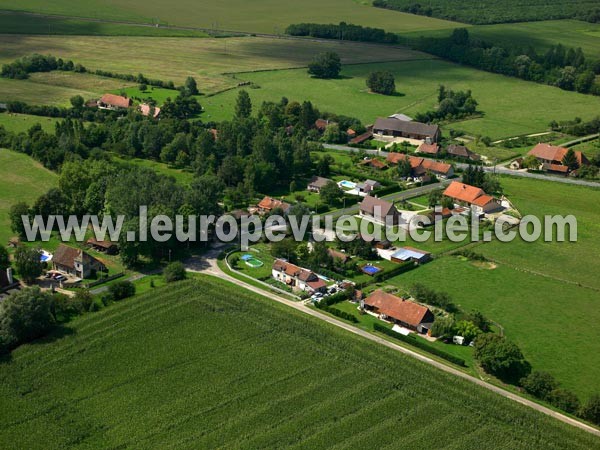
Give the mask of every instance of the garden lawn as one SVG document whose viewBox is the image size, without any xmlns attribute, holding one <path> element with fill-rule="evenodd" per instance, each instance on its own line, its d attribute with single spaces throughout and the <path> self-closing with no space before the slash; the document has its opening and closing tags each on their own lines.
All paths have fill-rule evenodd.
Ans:
<svg viewBox="0 0 600 450">
<path fill-rule="evenodd" d="M 159 174 L 175 178 L 178 183 L 182 185 L 190 185 L 194 178 L 194 174 L 188 171 L 171 167 L 168 164 L 157 161 L 138 158 L 124 158 L 113 154 L 112 159 L 118 162 L 136 165 L 142 167 L 153 170 Z"/>
<path fill-rule="evenodd" d="M 356 448 L 406 447 L 435 435 L 437 446 L 504 448 L 546 447 L 588 449 L 597 446 L 598 438 L 400 353 L 361 338 L 215 278 L 203 277 L 175 284 L 111 305 L 102 311 L 80 317 L 51 339 L 18 348 L 0 368 L 0 446 L 7 448 L 125 447 L 196 448 L 266 448 L 296 446 L 317 449 L 341 445 Z"/>
<path fill-rule="evenodd" d="M 46 169 L 27 155 L 0 148 L 0 193 L 3 193 L 0 197 L 0 245 L 6 245 L 7 241 L 13 234 L 10 228 L 9 211 L 12 205 L 21 201 L 31 203 L 50 188 L 56 186 L 58 178 L 56 174 Z"/>
<path fill-rule="evenodd" d="M 537 132 L 547 131 L 550 120 L 564 120 L 579 116 L 585 119 L 590 119 L 597 115 L 599 101 L 597 97 L 564 91 L 557 88 L 490 73 L 439 60 L 429 59 L 380 64 L 345 65 L 340 79 L 323 80 L 311 78 L 304 69 L 272 71 L 248 74 L 239 74 L 238 78 L 253 82 L 261 88 L 248 90 L 255 106 L 266 100 L 277 101 L 284 95 L 292 100 L 309 100 L 321 110 L 357 117 L 366 124 L 373 123 L 377 117 L 399 112 L 411 115 L 432 109 L 436 104 L 437 89 L 441 83 L 453 90 L 471 89 L 484 116 L 442 126 L 445 133 L 452 129 L 461 130 L 469 134 L 487 136 L 496 139 Z M 203 103 L 209 117 L 214 120 L 231 119 L 238 91 L 233 90 L 205 99 Z M 395 74 L 397 90 L 403 95 L 385 96 L 369 93 L 364 82 L 372 70 L 388 70 Z M 548 108 L 548 104 L 557 105 L 568 105 L 563 108 Z"/>
</svg>

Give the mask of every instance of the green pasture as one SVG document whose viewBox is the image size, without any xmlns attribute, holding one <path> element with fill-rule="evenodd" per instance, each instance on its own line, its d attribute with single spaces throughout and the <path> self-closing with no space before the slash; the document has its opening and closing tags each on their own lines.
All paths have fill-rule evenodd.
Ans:
<svg viewBox="0 0 600 450">
<path fill-rule="evenodd" d="M 239 74 L 238 77 L 253 82 L 259 89 L 247 89 L 255 106 L 267 100 L 276 101 L 283 96 L 298 100 L 310 100 L 322 110 L 357 117 L 367 124 L 372 124 L 377 117 L 399 112 L 411 115 L 432 109 L 436 103 L 436 92 L 440 83 L 454 90 L 471 89 L 484 117 L 443 125 L 443 130 L 456 129 L 475 135 L 488 136 L 495 139 L 537 132 L 546 131 L 551 120 L 566 120 L 577 116 L 590 119 L 597 114 L 600 99 L 596 97 L 564 91 L 557 88 L 485 72 L 439 60 L 430 59 L 391 63 L 354 65 L 344 66 L 341 78 L 328 80 L 313 79 L 303 69 L 270 71 L 250 74 Z M 237 91 L 233 90 L 204 99 L 205 117 L 217 121 L 232 118 Z M 370 93 L 365 86 L 366 77 L 373 70 L 388 70 L 394 73 L 399 96 L 384 96 Z M 564 108 L 548 108 L 549 104 L 569 105 Z"/>
<path fill-rule="evenodd" d="M 41 166 L 27 155 L 0 148 L 0 193 L 3 193 L 0 197 L 0 245 L 5 245 L 7 241 L 13 234 L 10 228 L 10 222 L 8 214 L 11 206 L 16 203 L 23 201 L 30 204 L 49 189 L 57 184 L 57 175 Z M 1 118 L 5 114 L 0 114 Z"/>
</svg>

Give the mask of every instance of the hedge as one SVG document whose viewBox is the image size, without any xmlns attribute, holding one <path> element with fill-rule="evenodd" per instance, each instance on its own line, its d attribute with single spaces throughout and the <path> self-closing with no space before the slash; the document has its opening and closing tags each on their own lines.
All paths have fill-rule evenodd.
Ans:
<svg viewBox="0 0 600 450">
<path fill-rule="evenodd" d="M 403 263 L 392 269 L 382 271 L 373 276 L 373 282 L 379 282 L 384 281 L 391 278 L 414 269 L 418 267 L 415 263 L 408 261 L 410 262 Z"/>
<path fill-rule="evenodd" d="M 450 354 L 430 346 L 427 344 L 418 340 L 413 335 L 405 336 L 396 332 L 391 329 L 377 323 L 374 323 L 374 330 L 385 334 L 389 336 L 407 343 L 411 345 L 426 351 L 461 367 L 466 367 L 466 363 L 463 359 Z"/>
</svg>

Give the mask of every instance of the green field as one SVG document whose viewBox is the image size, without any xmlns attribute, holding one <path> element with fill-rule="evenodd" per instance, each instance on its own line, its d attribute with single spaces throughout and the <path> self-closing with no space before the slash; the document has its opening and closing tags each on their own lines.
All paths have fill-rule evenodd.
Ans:
<svg viewBox="0 0 600 450">
<path fill-rule="evenodd" d="M 322 110 L 358 117 L 366 124 L 372 123 L 379 116 L 385 116 L 397 112 L 412 114 L 429 110 L 435 106 L 437 88 L 441 83 L 454 90 L 471 89 L 485 117 L 458 122 L 445 127 L 463 130 L 471 134 L 487 135 L 494 139 L 547 130 L 550 120 L 563 120 L 574 117 L 591 118 L 597 115 L 600 100 L 596 97 L 569 92 L 552 87 L 485 72 L 434 59 L 380 64 L 344 66 L 342 73 L 343 79 L 321 80 L 309 78 L 305 70 L 287 70 L 242 74 L 237 77 L 253 82 L 261 88 L 247 90 L 256 106 L 265 100 L 278 100 L 283 96 L 299 100 L 309 99 Z M 203 100 L 203 105 L 207 112 L 204 117 L 217 121 L 232 118 L 237 91 L 229 91 Z M 386 69 L 394 73 L 397 89 L 403 96 L 383 96 L 369 93 L 365 85 L 365 79 L 370 71 Z M 565 108 L 548 108 L 548 105 L 566 105 Z"/>
<path fill-rule="evenodd" d="M 105 23 L 72 18 L 47 17 L 6 12 L 0 12 L 0 30 L 5 34 L 32 34 L 55 35 L 93 35 L 171 37 L 207 37 L 206 33 L 194 30 L 180 30 L 154 27 L 150 26 L 129 25 L 110 23 Z"/>
<path fill-rule="evenodd" d="M 436 445 L 458 448 L 559 448 L 588 449 L 598 445 L 598 438 L 557 421 L 413 359 L 353 335 L 215 279 L 201 278 L 168 286 L 78 319 L 52 339 L 19 348 L 0 368 L 0 446 L 7 448 L 119 448 L 269 448 L 293 446 L 297 448 L 400 448 L 435 438 Z"/>
<path fill-rule="evenodd" d="M 600 231 L 600 210 L 591 206 L 600 203 L 600 190 L 543 181 L 503 177 L 502 182 L 506 195 L 523 214 L 533 214 L 540 217 L 546 214 L 574 214 L 578 220 L 579 239 L 577 243 L 526 243 L 519 241 L 508 243 L 494 242 L 480 245 L 472 249 L 497 262 L 497 269 L 479 265 L 451 256 L 441 257 L 417 270 L 406 273 L 388 282 L 404 288 L 418 282 L 449 292 L 458 304 L 465 310 L 478 309 L 491 319 L 504 326 L 507 336 L 517 342 L 535 369 L 549 371 L 564 385 L 584 398 L 600 390 L 600 357 L 595 349 L 600 337 L 600 330 L 594 325 L 600 321 L 599 299 L 600 281 L 597 275 L 597 256 L 600 251 L 600 243 L 597 238 Z"/>
<path fill-rule="evenodd" d="M 79 63 L 91 70 L 99 69 L 135 75 L 141 72 L 148 77 L 182 84 L 187 76 L 194 76 L 202 93 L 212 93 L 235 86 L 241 81 L 223 73 L 264 70 L 306 66 L 317 53 L 330 50 L 338 53 L 345 64 L 387 61 L 398 61 L 430 57 L 407 49 L 353 43 L 321 42 L 250 37 L 197 39 L 193 38 L 105 37 L 82 36 L 66 39 L 60 36 L 30 36 L 0 35 L 0 64 L 11 62 L 20 57 L 34 53 L 49 54 Z M 0 93 L 8 88 L 0 85 Z M 35 89 L 32 85 L 20 90 Z"/>
<path fill-rule="evenodd" d="M 59 119 L 47 117 L 44 117 L 22 114 L 5 113 L 0 113 L 0 125 L 6 128 L 7 130 L 15 132 L 25 132 L 35 124 L 39 123 L 46 132 L 53 132 L 55 128 L 55 124 Z"/>
<path fill-rule="evenodd" d="M 86 99 L 96 98 L 108 91 L 114 91 L 118 92 L 124 88 L 132 85 L 132 83 L 121 80 L 71 72 L 54 71 L 46 73 L 35 73 L 25 80 L 20 80 L 0 78 L 0 101 L 21 101 L 35 105 L 49 105 L 70 106 L 70 98 L 76 95 L 81 95 Z"/>
<path fill-rule="evenodd" d="M 5 245 L 7 241 L 12 235 L 8 213 L 12 205 L 18 202 L 23 201 L 30 203 L 34 201 L 37 197 L 44 193 L 51 187 L 57 184 L 57 175 L 46 169 L 26 155 L 4 149 L 0 149 L 0 202 L 0 245 Z M 0 114 L 0 119 L 3 115 L 4 114 Z"/>
<path fill-rule="evenodd" d="M 581 48 L 588 57 L 596 58 L 600 51 L 600 24 L 597 24 L 574 20 L 552 20 L 548 21 L 527 22 L 472 26 L 468 28 L 470 35 L 492 42 L 512 46 L 516 45 L 523 47 L 533 46 L 541 55 L 550 47 L 560 43 L 566 47 Z M 402 33 L 406 37 L 417 37 L 421 35 L 436 37 L 442 37 L 449 36 L 450 30 L 432 30 L 423 32 Z"/>
<path fill-rule="evenodd" d="M 317 16 L 320 23 L 337 23 L 341 21 L 380 28 L 395 32 L 410 30 L 423 30 L 455 27 L 456 23 L 432 18 L 373 8 L 369 0 L 330 0 L 326 2 L 315 0 L 307 0 L 300 2 L 287 1 L 257 0 L 250 2 L 239 0 L 208 1 L 178 0 L 169 3 L 155 0 L 145 1 L 113 0 L 109 3 L 100 3 L 95 0 L 81 0 L 74 2 L 67 0 L 58 0 L 51 2 L 39 0 L 23 0 L 16 3 L 9 0 L 0 0 L 0 9 L 72 16 L 150 23 L 154 23 L 158 20 L 161 24 L 262 33 L 281 34 L 289 24 L 301 22 L 314 22 Z"/>
<path fill-rule="evenodd" d="M 172 177 L 176 179 L 176 181 L 182 185 L 189 185 L 194 178 L 194 174 L 192 172 L 174 168 L 162 162 L 138 158 L 122 158 L 116 155 L 112 155 L 113 160 L 119 162 L 125 162 L 153 170 L 159 174 Z"/>
</svg>

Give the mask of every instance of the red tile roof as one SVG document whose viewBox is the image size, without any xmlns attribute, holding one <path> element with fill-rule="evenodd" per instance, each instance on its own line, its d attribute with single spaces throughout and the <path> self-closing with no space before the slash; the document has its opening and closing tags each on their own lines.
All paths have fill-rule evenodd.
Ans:
<svg viewBox="0 0 600 450">
<path fill-rule="evenodd" d="M 443 174 L 447 174 L 451 171 L 452 167 L 450 164 L 440 162 L 427 159 L 423 159 L 422 166 L 427 170 L 434 172 Z"/>
<path fill-rule="evenodd" d="M 128 108 L 131 104 L 131 99 L 121 96 L 113 94 L 105 94 L 101 97 L 100 102 L 108 105 L 123 108 Z"/>
<path fill-rule="evenodd" d="M 266 196 L 259 202 L 258 207 L 265 210 L 270 211 L 277 208 L 281 208 L 285 212 L 290 206 L 291 204 Z"/>
<path fill-rule="evenodd" d="M 417 152 L 424 153 L 432 154 L 436 154 L 439 153 L 439 145 L 435 143 L 431 144 L 423 143 L 417 148 Z"/>
<path fill-rule="evenodd" d="M 493 197 L 489 195 L 485 194 L 478 197 L 474 200 L 471 203 L 477 206 L 483 207 L 490 203 L 491 202 L 495 201 L 494 197 Z"/>
<path fill-rule="evenodd" d="M 376 159 L 367 159 L 360 162 L 361 165 L 368 165 L 374 168 L 379 170 L 386 169 L 388 166 L 384 163 Z"/>
<path fill-rule="evenodd" d="M 558 165 L 562 165 L 562 161 L 568 150 L 566 147 L 555 146 L 545 143 L 538 143 L 528 154 L 539 159 L 558 162 Z M 579 165 L 588 164 L 589 162 L 582 152 L 574 150 L 574 153 Z M 565 169 L 559 169 L 562 173 Z"/>
<path fill-rule="evenodd" d="M 455 181 L 453 181 L 446 189 L 443 194 L 446 196 L 453 198 L 457 200 L 469 203 L 473 203 L 474 200 L 480 196 L 486 193 L 481 189 L 470 185 Z"/>
<path fill-rule="evenodd" d="M 363 301 L 367 305 L 376 308 L 381 313 L 389 317 L 415 327 L 422 323 L 430 309 L 416 303 L 402 299 L 391 294 L 386 293 L 381 290 L 376 290 Z"/>
</svg>

